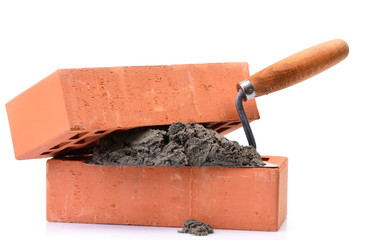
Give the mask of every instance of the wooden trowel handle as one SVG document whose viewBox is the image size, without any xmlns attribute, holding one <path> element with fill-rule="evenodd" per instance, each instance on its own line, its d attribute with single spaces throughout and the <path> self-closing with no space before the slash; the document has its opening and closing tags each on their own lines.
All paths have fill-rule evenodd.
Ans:
<svg viewBox="0 0 367 240">
<path fill-rule="evenodd" d="M 258 72 L 249 78 L 254 87 L 257 96 L 265 95 L 293 85 L 309 78 L 335 65 L 347 57 L 349 52 L 349 48 L 347 44 L 344 40 L 337 39 L 326 42 L 320 44 L 304 50 L 288 57 Z"/>
</svg>

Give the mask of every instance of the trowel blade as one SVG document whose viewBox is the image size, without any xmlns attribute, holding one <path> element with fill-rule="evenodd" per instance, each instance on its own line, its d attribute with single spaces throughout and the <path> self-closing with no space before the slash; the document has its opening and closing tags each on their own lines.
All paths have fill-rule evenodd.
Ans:
<svg viewBox="0 0 367 240">
<path fill-rule="evenodd" d="M 263 162 L 266 164 L 262 167 L 267 168 L 277 168 L 280 166 L 267 162 Z"/>
</svg>

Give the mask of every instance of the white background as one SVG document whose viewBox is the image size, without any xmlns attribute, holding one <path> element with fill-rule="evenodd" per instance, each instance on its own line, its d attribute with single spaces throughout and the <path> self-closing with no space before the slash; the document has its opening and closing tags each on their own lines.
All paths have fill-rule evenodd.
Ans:
<svg viewBox="0 0 367 240">
<path fill-rule="evenodd" d="M 288 156 L 289 162 L 288 218 L 279 232 L 265 232 L 216 230 L 208 239 L 334 239 L 367 239 L 366 152 L 366 70 L 367 16 L 364 1 L 206 1 L 72 1 L 0 1 L 0 38 L 1 118 L 0 229 L 1 239 L 134 239 L 146 238 L 157 239 L 193 239 L 192 235 L 176 233 L 178 228 L 48 223 L 45 219 L 45 160 L 15 161 L 4 104 L 29 87 L 59 68 L 124 66 L 242 61 L 249 62 L 251 74 L 287 56 L 303 49 L 328 40 L 339 38 L 346 40 L 350 47 L 350 54 L 346 60 L 333 68 L 301 84 L 257 99 L 261 120 L 251 123 L 260 154 Z M 246 145 L 244 133 L 241 129 L 228 136 Z"/>
</svg>

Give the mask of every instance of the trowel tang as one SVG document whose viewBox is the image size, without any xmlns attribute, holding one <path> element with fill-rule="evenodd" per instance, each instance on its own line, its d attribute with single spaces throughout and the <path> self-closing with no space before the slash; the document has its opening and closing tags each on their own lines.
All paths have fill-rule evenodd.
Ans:
<svg viewBox="0 0 367 240">
<path fill-rule="evenodd" d="M 256 97 L 268 94 L 288 87 L 305 80 L 335 65 L 347 57 L 349 52 L 349 48 L 347 44 L 344 40 L 336 39 L 337 40 L 328 41 L 304 50 L 288 57 L 262 70 L 237 84 L 238 93 L 236 97 L 236 108 L 238 113 L 249 144 L 250 145 L 256 148 L 256 143 L 244 109 L 242 102 L 250 100 Z M 265 167 L 274 167 L 273 164 L 266 163 Z"/>
</svg>

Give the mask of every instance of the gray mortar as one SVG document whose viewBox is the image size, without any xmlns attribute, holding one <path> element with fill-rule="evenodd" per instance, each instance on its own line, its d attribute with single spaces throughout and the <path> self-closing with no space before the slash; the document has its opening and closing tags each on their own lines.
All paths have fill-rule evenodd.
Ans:
<svg viewBox="0 0 367 240">
<path fill-rule="evenodd" d="M 260 167 L 265 165 L 261 159 L 261 157 L 253 146 L 241 146 L 237 142 L 229 140 L 211 129 L 208 129 L 199 124 L 175 122 L 170 125 L 168 129 L 163 127 L 142 128 L 119 132 L 106 136 L 100 140 L 98 145 L 94 149 L 92 160 L 86 163 L 92 165 L 127 166 L 169 166 L 176 167 L 191 166 L 201 167 L 205 166 L 226 167 Z"/>
<path fill-rule="evenodd" d="M 189 219 L 185 221 L 184 222 L 184 228 L 180 231 L 177 232 L 182 233 L 188 233 L 193 234 L 197 236 L 205 236 L 214 232 L 213 228 L 209 225 L 199 221 L 193 219 Z"/>
</svg>

